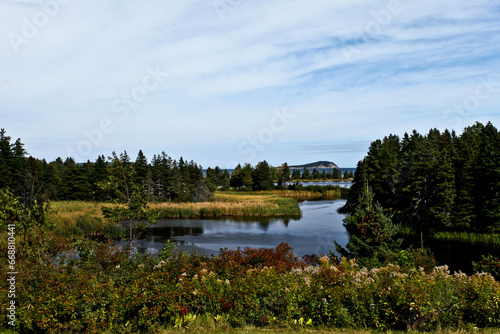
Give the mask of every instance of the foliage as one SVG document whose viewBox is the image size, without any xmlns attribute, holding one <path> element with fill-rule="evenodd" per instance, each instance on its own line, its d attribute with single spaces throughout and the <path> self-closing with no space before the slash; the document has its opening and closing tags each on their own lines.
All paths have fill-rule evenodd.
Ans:
<svg viewBox="0 0 500 334">
<path fill-rule="evenodd" d="M 463 130 L 461 137 L 450 131 L 440 132 L 433 128 L 425 137 L 415 131 L 400 138 L 394 134 L 372 143 L 366 157 L 358 163 L 353 183 L 346 204 L 341 211 L 345 213 L 351 213 L 355 211 L 358 199 L 363 193 L 367 182 L 375 194 L 374 200 L 386 210 L 392 212 L 394 221 L 426 235 L 439 231 L 457 232 L 496 233 L 500 232 L 500 133 L 490 122 L 486 125 L 478 123 Z"/>
<path fill-rule="evenodd" d="M 8 225 L 14 226 L 21 236 L 21 244 L 23 247 L 22 251 L 30 251 L 29 247 L 34 243 L 36 243 L 36 233 L 42 230 L 52 227 L 52 225 L 46 221 L 45 216 L 48 211 L 50 206 L 49 203 L 40 203 L 35 200 L 32 206 L 23 205 L 20 198 L 15 196 L 9 189 L 0 189 L 0 230 L 6 230 Z"/>
<path fill-rule="evenodd" d="M 73 158 L 69 157 L 64 160 L 59 158 L 51 162 L 28 157 L 19 138 L 11 144 L 11 137 L 7 136 L 5 129 L 0 129 L 0 169 L 2 173 L 0 177 L 0 189 L 8 186 L 15 195 L 19 196 L 24 205 L 32 204 L 36 200 L 40 201 L 53 200 L 80 200 L 113 201 L 123 199 L 119 193 L 110 188 L 101 187 L 114 176 L 109 175 L 110 170 L 105 157 L 101 155 L 93 162 L 77 163 Z M 205 181 L 201 167 L 193 161 L 185 162 L 182 157 L 178 161 L 171 158 L 164 152 L 154 156 L 150 164 L 141 150 L 135 161 L 131 162 L 127 152 L 121 154 L 127 161 L 127 166 L 134 170 L 133 182 L 139 186 L 144 187 L 149 200 L 166 200 L 179 202 L 200 201 L 208 200 L 212 195 Z M 227 189 L 229 182 L 229 173 L 225 173 L 221 182 L 225 184 Z"/>
<path fill-rule="evenodd" d="M 102 210 L 104 217 L 116 224 L 123 222 L 128 223 L 128 233 L 125 234 L 129 241 L 129 246 L 132 250 L 132 242 L 151 224 L 155 224 L 157 217 L 148 209 L 147 195 L 143 185 L 138 184 L 133 180 L 136 180 L 136 173 L 129 161 L 126 151 L 118 157 L 114 151 L 113 156 L 109 158 L 109 179 L 102 183 L 102 188 L 111 193 L 115 193 L 117 198 L 121 198 L 125 201 L 124 205 L 117 206 L 113 207 L 103 206 Z"/>
<path fill-rule="evenodd" d="M 17 330 L 24 333 L 113 331 L 118 332 L 156 331 L 165 326 L 192 327 L 202 319 L 211 319 L 212 323 L 225 323 L 234 327 L 245 325 L 261 326 L 265 325 L 286 327 L 290 329 L 309 326 L 348 327 L 385 330 L 406 329 L 431 330 L 439 328 L 461 329 L 500 325 L 500 284 L 487 274 L 466 275 L 462 273 L 451 275 L 446 267 L 437 267 L 428 273 L 418 269 L 389 265 L 369 270 L 358 266 L 355 260 L 320 258 L 313 267 L 297 260 L 289 246 L 282 244 L 274 249 L 250 249 L 221 252 L 218 256 L 210 257 L 194 253 L 173 252 L 159 259 L 139 255 L 131 256 L 125 251 L 109 244 L 83 240 L 74 244 L 80 256 L 56 262 L 42 254 L 43 261 L 34 256 L 26 257 L 19 265 L 17 314 L 19 321 Z M 7 285 L 4 281 L 0 295 L 1 303 L 5 302 Z M 4 321 L 0 326 L 6 330 Z M 2 244 L 2 253 L 7 246 Z M 6 312 L 3 307 L 1 317 Z"/>
<path fill-rule="evenodd" d="M 165 218 L 190 218 L 201 217 L 208 218 L 212 217 L 245 216 L 267 216 L 271 217 L 286 216 L 300 216 L 301 213 L 296 200 L 289 198 L 282 198 L 271 192 L 260 192 L 254 193 L 229 191 L 231 192 L 216 192 L 213 199 L 209 202 L 191 203 L 165 203 L 151 204 L 151 208 L 157 213 L 158 217 Z"/>
<path fill-rule="evenodd" d="M 389 259 L 393 258 L 395 253 L 399 250 L 402 240 L 398 240 L 394 239 L 397 233 L 397 227 L 392 222 L 391 217 L 386 216 L 381 206 L 373 203 L 373 194 L 368 188 L 363 196 L 361 197 L 355 212 L 344 219 L 344 225 L 350 234 L 349 241 L 346 246 L 347 250 L 335 242 L 336 249 L 342 256 L 346 256 L 350 258 L 357 258 L 361 264 L 370 267 L 374 267 L 386 263 Z"/>
<path fill-rule="evenodd" d="M 481 261 L 473 263 L 474 270 L 478 272 L 485 272 L 491 274 L 496 280 L 500 281 L 500 259 L 496 257 L 491 254 L 486 254 L 488 255 L 483 255 Z"/>
</svg>

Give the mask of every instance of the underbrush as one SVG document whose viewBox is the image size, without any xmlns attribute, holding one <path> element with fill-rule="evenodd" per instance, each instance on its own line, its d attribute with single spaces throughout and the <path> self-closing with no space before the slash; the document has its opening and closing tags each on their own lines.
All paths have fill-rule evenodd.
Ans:
<svg viewBox="0 0 500 334">
<path fill-rule="evenodd" d="M 274 249 L 250 249 L 221 252 L 219 256 L 210 257 L 194 253 L 174 252 L 168 246 L 156 259 L 146 255 L 130 255 L 126 249 L 120 249 L 110 244 L 79 239 L 72 246 L 79 256 L 58 256 L 55 262 L 52 252 L 41 243 L 34 252 L 28 253 L 17 262 L 17 329 L 23 333 L 112 331 L 117 332 L 132 332 L 210 326 L 214 328 L 240 328 L 244 326 L 298 329 L 303 328 L 350 328 L 388 330 L 433 330 L 445 328 L 452 330 L 500 326 L 500 284 L 492 276 L 483 273 L 470 276 L 460 273 L 450 273 L 446 267 L 437 267 L 428 272 L 408 266 L 389 265 L 369 270 L 358 266 L 355 260 L 338 260 L 333 257 L 309 257 L 309 264 L 298 260 L 288 245 L 282 244 Z M 4 279 L 0 299 L 4 306 L 7 301 L 7 284 Z M 2 258 L 6 259 L 7 246 L 2 244 Z M 5 319 L 7 310 L 3 307 L 0 315 Z M 3 322 L 1 328 L 6 329 L 7 323 Z"/>
</svg>

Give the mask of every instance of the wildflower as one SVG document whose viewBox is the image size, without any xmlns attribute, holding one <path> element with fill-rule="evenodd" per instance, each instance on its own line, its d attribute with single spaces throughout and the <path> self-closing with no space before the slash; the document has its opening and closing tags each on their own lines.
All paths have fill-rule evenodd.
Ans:
<svg viewBox="0 0 500 334">
<path fill-rule="evenodd" d="M 154 269 L 157 269 L 162 267 L 166 262 L 162 260 L 163 261 L 161 261 L 156 265 L 152 268 Z"/>
<path fill-rule="evenodd" d="M 369 277 L 365 279 L 364 284 L 366 285 L 374 283 L 375 281 L 373 278 Z"/>
<path fill-rule="evenodd" d="M 324 255 L 322 256 L 317 260 L 320 262 L 321 266 L 326 267 L 329 265 L 330 259 L 328 258 L 329 257 Z"/>
<path fill-rule="evenodd" d="M 305 284 L 309 287 L 310 285 L 311 280 L 310 279 L 308 276 L 305 276 L 304 279 Z"/>
<path fill-rule="evenodd" d="M 450 271 L 448 266 L 446 265 L 442 265 L 444 266 L 435 267 L 433 270 L 432 275 L 435 276 L 445 276 L 450 274 Z"/>
<path fill-rule="evenodd" d="M 114 268 L 119 269 L 120 267 L 120 265 L 118 265 Z"/>
<path fill-rule="evenodd" d="M 225 283 L 226 285 L 230 285 L 230 281 L 227 279 L 226 278 Z"/>
</svg>

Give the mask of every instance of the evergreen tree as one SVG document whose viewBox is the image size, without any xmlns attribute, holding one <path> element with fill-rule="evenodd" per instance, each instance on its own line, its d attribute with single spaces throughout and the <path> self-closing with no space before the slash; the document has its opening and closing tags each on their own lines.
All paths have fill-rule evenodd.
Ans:
<svg viewBox="0 0 500 334">
<path fill-rule="evenodd" d="M 278 169 L 277 174 L 278 186 L 279 188 L 284 187 L 286 188 L 287 186 L 291 181 L 292 175 L 291 177 L 291 172 L 290 168 L 286 162 L 285 161 Z"/>
<path fill-rule="evenodd" d="M 231 173 L 230 186 L 236 189 L 238 189 L 242 187 L 243 185 L 243 169 L 241 165 L 239 163 L 235 168 L 233 172 Z"/>
<path fill-rule="evenodd" d="M 253 186 L 253 190 L 269 190 L 274 188 L 273 175 L 272 171 L 268 163 L 264 160 L 265 161 L 260 162 L 256 165 L 255 169 L 252 174 Z"/>
<path fill-rule="evenodd" d="M 218 182 L 216 174 L 214 170 L 210 167 L 208 167 L 206 171 L 206 181 L 207 185 L 211 191 L 213 191 L 217 190 L 218 186 Z"/>
<path fill-rule="evenodd" d="M 292 177 L 291 175 L 292 180 L 296 180 L 296 181 L 301 179 L 301 173 L 299 169 L 294 169 L 292 173 Z"/>
<path fill-rule="evenodd" d="M 483 232 L 500 232 L 500 132 L 489 122 L 482 130 L 479 135 L 480 143 L 481 143 L 476 161 L 475 181 L 474 183 L 475 203 L 478 220 L 478 225 L 476 229 Z"/>
<path fill-rule="evenodd" d="M 476 217 L 474 183 L 475 183 L 476 163 L 480 145 L 477 139 L 479 133 L 484 126 L 477 124 L 471 127 L 467 127 L 464 131 L 461 136 L 454 139 L 455 145 L 455 153 L 453 161 L 455 177 L 456 197 L 453 215 L 454 229 L 465 231 L 475 228 Z"/>
<path fill-rule="evenodd" d="M 105 181 L 108 177 L 107 173 L 106 160 L 104 155 L 98 156 L 96 160 L 91 169 L 89 177 L 92 190 L 92 198 L 97 201 L 105 201 L 111 199 L 111 194 L 105 192 L 99 185 L 101 183 Z"/>
<path fill-rule="evenodd" d="M 342 178 L 342 174 L 340 170 L 338 168 L 334 168 L 332 172 L 332 178 L 336 180 L 340 179 Z"/>
<path fill-rule="evenodd" d="M 301 179 L 306 180 L 312 179 L 311 178 L 311 174 L 308 168 L 304 167 L 303 170 L 301 177 Z"/>
<path fill-rule="evenodd" d="M 117 194 L 123 205 L 116 207 L 102 207 L 103 216 L 115 223 L 126 222 L 127 228 L 124 237 L 128 239 L 129 243 L 130 252 L 132 252 L 133 243 L 150 224 L 155 223 L 157 218 L 149 209 L 147 202 L 147 196 L 144 185 L 134 183 L 135 177 L 135 171 L 126 152 L 122 153 L 119 157 L 114 151 L 109 158 L 108 170 L 108 179 L 100 185 L 108 192 Z"/>
<path fill-rule="evenodd" d="M 322 177 L 321 176 L 319 172 L 316 168 L 314 168 L 312 174 L 312 179 L 317 180 L 318 180 Z"/>
<path fill-rule="evenodd" d="M 247 190 L 249 191 L 253 189 L 253 168 L 250 163 L 245 163 L 242 169 L 242 187 Z"/>
<path fill-rule="evenodd" d="M 142 150 L 140 150 L 134 164 L 135 174 L 135 178 L 134 182 L 138 184 L 145 184 L 149 173 L 149 166 L 147 160 L 147 159 L 143 153 Z"/>
<path fill-rule="evenodd" d="M 347 216 L 344 221 L 344 225 L 350 234 L 349 241 L 345 248 L 335 242 L 337 252 L 342 256 L 350 258 L 356 258 L 358 263 L 363 266 L 372 267 L 376 267 L 385 264 L 400 248 L 402 240 L 398 239 L 394 239 L 398 230 L 397 226 L 392 223 L 391 217 L 384 214 L 383 209 L 379 204 L 374 204 L 374 195 L 366 184 L 365 193 L 359 200 L 355 208 L 354 213 Z"/>
<path fill-rule="evenodd" d="M 0 188 L 8 187 L 12 186 L 11 182 L 13 174 L 14 156 L 12 150 L 11 137 L 6 135 L 6 131 L 2 128 L 0 131 L 0 172 L 1 170 L 0 177 Z"/>
<path fill-rule="evenodd" d="M 231 175 L 230 174 L 227 170 L 226 168 L 223 173 L 223 176 L 221 182 L 221 188 L 224 192 L 225 191 L 229 190 L 230 186 Z"/>
</svg>

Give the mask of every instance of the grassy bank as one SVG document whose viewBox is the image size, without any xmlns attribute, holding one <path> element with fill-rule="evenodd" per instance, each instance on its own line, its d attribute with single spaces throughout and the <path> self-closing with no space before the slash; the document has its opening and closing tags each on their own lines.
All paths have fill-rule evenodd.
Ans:
<svg viewBox="0 0 500 334">
<path fill-rule="evenodd" d="M 269 194 L 273 194 L 280 197 L 287 198 L 292 198 L 298 200 L 306 200 L 329 199 L 337 199 L 341 198 L 341 190 L 325 190 L 324 192 L 320 192 L 307 190 L 274 190 L 270 191 L 266 191 L 262 193 Z"/>
<path fill-rule="evenodd" d="M 284 191 L 268 192 L 232 192 L 217 192 L 211 201 L 195 203 L 174 203 L 170 202 L 160 203 L 150 203 L 150 208 L 157 213 L 160 218 L 204 218 L 227 217 L 272 217 L 301 216 L 301 211 L 295 199 L 303 195 L 303 198 L 315 198 L 318 194 L 307 192 L 297 192 L 296 196 L 288 195 Z M 96 233 L 112 236 L 120 233 L 117 227 L 108 223 L 104 218 L 101 211 L 102 206 L 113 206 L 117 204 L 79 201 L 60 201 L 51 203 L 51 209 L 46 218 L 48 222 L 55 226 L 55 233 L 68 238 Z"/>
<path fill-rule="evenodd" d="M 445 240 L 462 241 L 474 244 L 474 243 L 485 244 L 491 244 L 500 245 L 500 234 L 492 234 L 464 232 L 438 232 L 433 234 L 433 238 L 439 240 Z"/>
<path fill-rule="evenodd" d="M 232 216 L 239 217 L 263 216 L 268 217 L 293 216 L 300 216 L 301 213 L 296 201 L 291 198 L 285 198 L 272 192 L 217 192 L 212 200 L 207 202 L 191 203 L 173 203 L 169 202 L 163 203 L 151 203 L 150 208 L 159 213 L 160 218 L 197 218 L 228 217 Z"/>
<path fill-rule="evenodd" d="M 432 233 L 431 238 L 436 240 L 457 241 L 464 242 L 472 244 L 500 245 L 500 234 L 490 233 L 484 233 L 462 232 L 452 232 L 445 231 L 441 232 L 436 232 Z M 420 233 L 414 231 L 407 227 L 401 227 L 398 232 L 401 236 L 408 237 L 420 237 Z"/>
<path fill-rule="evenodd" d="M 195 320 L 189 328 L 180 329 L 173 327 L 167 328 L 159 332 L 160 334 L 175 333 L 217 334 L 247 334 L 251 333 L 274 334 L 287 334 L 289 333 L 300 334 L 376 334 L 384 333 L 386 334 L 419 334 L 423 332 L 411 330 L 407 331 L 397 331 L 389 330 L 382 332 L 380 330 L 335 328 L 311 328 L 295 327 L 277 328 L 267 327 L 245 326 L 241 328 L 232 328 L 216 324 L 215 320 L 207 319 L 201 317 Z M 500 328 L 478 328 L 474 329 L 472 325 L 469 330 L 464 330 L 443 329 L 424 332 L 428 334 L 464 334 L 472 332 L 478 334 L 496 334 L 500 333 Z"/>
</svg>

